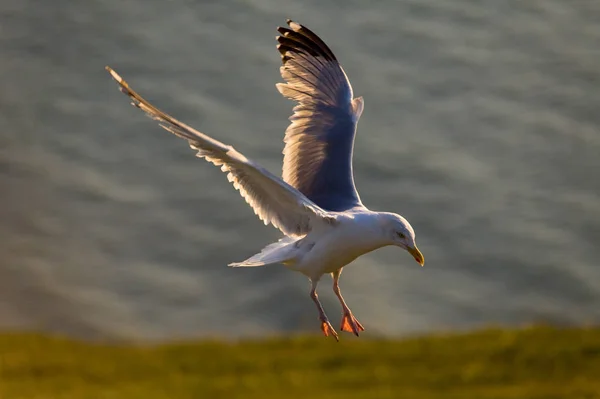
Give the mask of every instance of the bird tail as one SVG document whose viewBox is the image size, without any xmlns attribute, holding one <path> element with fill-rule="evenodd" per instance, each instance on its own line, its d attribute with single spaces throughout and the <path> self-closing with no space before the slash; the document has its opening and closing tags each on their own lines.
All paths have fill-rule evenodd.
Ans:
<svg viewBox="0 0 600 399">
<path fill-rule="evenodd" d="M 269 244 L 258 253 L 247 259 L 241 262 L 230 263 L 228 266 L 233 267 L 252 267 L 263 266 L 281 263 L 288 265 L 293 264 L 299 248 L 294 244 L 300 239 L 289 237 L 284 237 L 277 242 Z"/>
</svg>

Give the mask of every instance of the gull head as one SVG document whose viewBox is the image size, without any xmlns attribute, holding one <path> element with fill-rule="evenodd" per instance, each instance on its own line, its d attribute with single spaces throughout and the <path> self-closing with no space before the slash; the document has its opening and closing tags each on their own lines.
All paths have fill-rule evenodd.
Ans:
<svg viewBox="0 0 600 399">
<path fill-rule="evenodd" d="M 400 215 L 386 212 L 380 214 L 384 222 L 384 232 L 390 241 L 389 244 L 398 246 L 408 251 L 422 267 L 424 264 L 424 257 L 416 245 L 414 230 L 408 221 Z"/>
</svg>

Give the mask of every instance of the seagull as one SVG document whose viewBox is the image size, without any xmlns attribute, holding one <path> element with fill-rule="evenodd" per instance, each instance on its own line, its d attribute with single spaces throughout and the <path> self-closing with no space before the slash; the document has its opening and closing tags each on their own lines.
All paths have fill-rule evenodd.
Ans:
<svg viewBox="0 0 600 399">
<path fill-rule="evenodd" d="M 396 213 L 371 211 L 364 206 L 355 187 L 352 162 L 355 133 L 364 105 L 363 97 L 353 97 L 353 89 L 342 67 L 329 47 L 314 33 L 305 26 L 288 19 L 286 27 L 278 27 L 277 45 L 282 61 L 280 72 L 285 83 L 277 83 L 276 87 L 283 96 L 296 102 L 284 140 L 282 177 L 276 176 L 232 147 L 196 130 L 153 106 L 135 91 L 110 66 L 105 68 L 135 106 L 157 121 L 162 128 L 187 141 L 197 156 L 219 167 L 265 225 L 271 224 L 284 235 L 280 240 L 265 247 L 258 253 L 243 261 L 228 264 L 233 267 L 254 267 L 278 264 L 307 276 L 311 284 L 310 297 L 318 309 L 321 332 L 339 341 L 338 334 L 331 324 L 318 298 L 317 285 L 323 275 L 331 274 L 333 282 L 333 290 L 341 305 L 342 311 L 341 330 L 358 336 L 365 329 L 348 307 L 340 291 L 339 282 L 342 268 L 361 256 L 382 247 L 393 245 L 407 250 L 422 267 L 425 259 L 415 244 L 415 233 L 409 222 Z"/>
</svg>

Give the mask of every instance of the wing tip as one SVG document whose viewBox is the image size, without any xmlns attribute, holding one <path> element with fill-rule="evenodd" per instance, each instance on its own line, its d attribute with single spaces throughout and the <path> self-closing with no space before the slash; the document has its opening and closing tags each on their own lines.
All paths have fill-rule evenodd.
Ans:
<svg viewBox="0 0 600 399">
<path fill-rule="evenodd" d="M 312 57 L 322 57 L 329 61 L 337 61 L 337 59 L 331 50 L 323 40 L 316 34 L 305 26 L 288 18 L 286 22 L 290 29 L 279 26 L 276 30 L 282 35 L 275 38 L 280 43 L 284 42 L 292 48 L 287 52 L 309 52 Z M 291 57 L 287 57 L 289 60 Z"/>
<path fill-rule="evenodd" d="M 117 82 L 119 86 L 119 90 L 123 93 L 127 95 L 134 100 L 134 103 L 132 103 L 134 106 L 139 107 L 138 103 L 137 105 L 136 103 L 140 101 L 139 100 L 135 98 L 127 82 L 114 70 L 109 66 L 105 66 L 105 70 L 109 72 L 112 78 Z"/>
<path fill-rule="evenodd" d="M 288 26 L 290 26 L 291 29 L 295 31 L 299 31 L 303 29 L 304 28 L 303 25 L 290 19 L 286 19 L 286 22 Z"/>
<path fill-rule="evenodd" d="M 109 65 L 105 66 L 105 70 L 109 72 L 112 78 L 121 84 L 124 82 L 120 75 L 109 66 L 107 66 Z"/>
</svg>

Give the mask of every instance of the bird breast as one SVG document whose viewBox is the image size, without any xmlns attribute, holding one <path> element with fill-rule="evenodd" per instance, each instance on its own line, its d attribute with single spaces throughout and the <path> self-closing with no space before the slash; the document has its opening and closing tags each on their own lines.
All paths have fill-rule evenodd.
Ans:
<svg viewBox="0 0 600 399">
<path fill-rule="evenodd" d="M 339 223 L 319 232 L 318 236 L 311 234 L 304 238 L 307 244 L 312 244 L 309 250 L 303 256 L 298 269 L 312 278 L 328 273 L 332 273 L 347 265 L 363 254 L 370 252 L 387 244 L 382 238 L 378 228 L 364 218 L 343 217 L 338 219 Z"/>
</svg>

